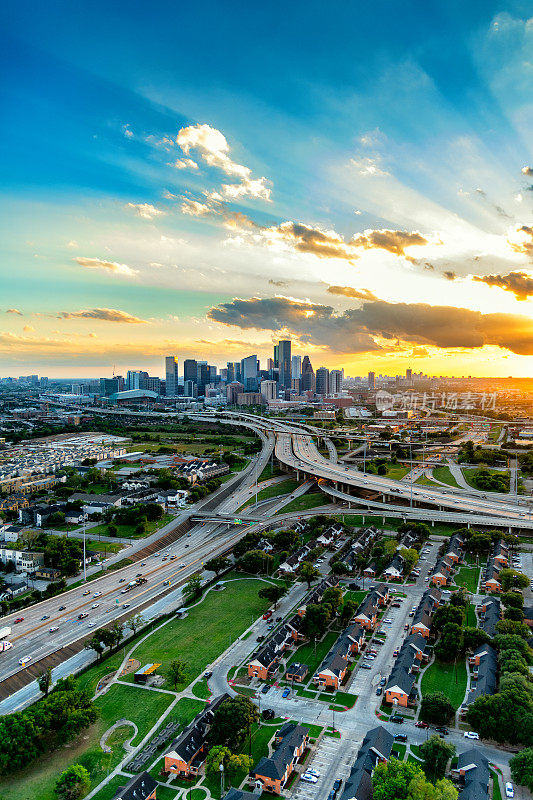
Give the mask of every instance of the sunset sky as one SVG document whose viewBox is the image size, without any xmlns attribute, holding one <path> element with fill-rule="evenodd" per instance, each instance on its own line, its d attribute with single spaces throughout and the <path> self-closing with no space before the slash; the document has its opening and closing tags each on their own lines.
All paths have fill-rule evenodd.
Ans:
<svg viewBox="0 0 533 800">
<path fill-rule="evenodd" d="M 264 360 L 280 336 L 294 339 L 293 352 L 308 353 L 314 366 L 344 367 L 347 374 L 400 373 L 408 367 L 431 374 L 529 376 L 533 374 L 533 24 L 531 3 L 484 0 L 334 2 L 202 2 L 27 2 L 20 0 L 3 7 L 2 42 L 1 208 L 0 375 L 99 376 L 139 368 L 162 376 L 164 356 L 193 357 L 221 365 L 255 352 Z"/>
</svg>

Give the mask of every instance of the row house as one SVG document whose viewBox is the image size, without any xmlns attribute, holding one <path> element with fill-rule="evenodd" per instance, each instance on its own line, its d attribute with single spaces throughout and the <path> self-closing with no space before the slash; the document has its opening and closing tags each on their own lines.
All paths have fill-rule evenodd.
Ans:
<svg viewBox="0 0 533 800">
<path fill-rule="evenodd" d="M 324 531 L 317 539 L 318 544 L 325 547 L 329 547 L 343 534 L 344 530 L 343 526 L 337 522 Z"/>
<path fill-rule="evenodd" d="M 385 701 L 391 704 L 406 707 L 414 704 L 417 698 L 416 681 L 416 675 L 420 670 L 421 666 L 429 660 L 426 650 L 427 644 L 425 638 L 419 634 L 411 634 L 404 642 L 399 652 L 385 688 Z"/>
<path fill-rule="evenodd" d="M 446 548 L 446 553 L 455 564 L 459 563 L 463 556 L 463 552 L 465 543 L 465 538 L 460 534 L 456 534 L 450 538 L 447 549 Z"/>
<path fill-rule="evenodd" d="M 503 567 L 509 567 L 509 549 L 507 543 L 500 539 L 494 543 L 492 556 L 495 562 L 499 563 Z"/>
<path fill-rule="evenodd" d="M 400 552 L 397 552 L 388 566 L 384 571 L 383 574 L 388 580 L 398 580 L 402 578 L 404 570 L 404 560 Z"/>
<path fill-rule="evenodd" d="M 373 796 L 372 781 L 372 774 L 377 764 L 386 762 L 390 759 L 394 742 L 394 736 L 381 725 L 368 731 L 363 741 L 356 760 L 344 785 L 340 800 L 372 800 Z"/>
<path fill-rule="evenodd" d="M 411 634 L 415 633 L 420 635 L 427 639 L 429 637 L 434 611 L 439 607 L 442 595 L 440 590 L 434 586 L 427 589 L 422 597 L 414 616 L 411 628 Z"/>
<path fill-rule="evenodd" d="M 446 555 L 437 561 L 435 566 L 431 574 L 430 583 L 435 586 L 442 587 L 447 585 L 454 572 L 454 563 L 450 556 Z"/>
<path fill-rule="evenodd" d="M 29 507 L 29 502 L 26 496 L 22 494 L 18 494 L 14 493 L 1 498 L 0 499 L 0 513 L 7 511 L 18 512 L 18 511 Z"/>
<path fill-rule="evenodd" d="M 307 676 L 309 671 L 308 665 L 303 663 L 297 662 L 293 662 L 292 664 L 288 664 L 285 673 L 287 680 L 293 682 L 302 683 Z"/>
<path fill-rule="evenodd" d="M 490 776 L 489 761 L 476 747 L 464 752 L 459 755 L 456 767 L 452 769 L 452 777 L 459 781 L 461 789 L 459 793 L 458 800 L 488 800 L 489 796 L 489 780 Z"/>
<path fill-rule="evenodd" d="M 276 672 L 279 661 L 283 653 L 290 648 L 294 641 L 291 630 L 287 625 L 283 625 L 279 630 L 274 633 L 257 653 L 253 656 L 248 664 L 248 676 L 266 680 Z"/>
<path fill-rule="evenodd" d="M 296 572 L 301 564 L 306 558 L 310 551 L 317 546 L 317 540 L 310 540 L 309 542 L 301 547 L 288 557 L 286 561 L 279 565 L 279 571 L 282 573 L 287 573 L 291 574 Z"/>
<path fill-rule="evenodd" d="M 165 772 L 184 777 L 192 775 L 198 775 L 207 755 L 208 744 L 208 735 L 213 721 L 214 713 L 219 706 L 230 697 L 226 692 L 211 701 L 210 705 L 205 707 L 182 733 L 173 741 L 169 751 L 165 755 Z"/>
<path fill-rule="evenodd" d="M 373 579 L 376 575 L 378 566 L 378 562 L 376 560 L 372 560 L 363 571 L 363 575 L 368 578 Z"/>
<path fill-rule="evenodd" d="M 373 630 L 376 626 L 378 618 L 378 608 L 374 603 L 371 595 L 367 595 L 360 605 L 355 614 L 352 621 L 359 624 L 367 630 Z"/>
<path fill-rule="evenodd" d="M 470 671 L 470 687 L 465 702 L 461 707 L 461 716 L 465 716 L 469 706 L 479 697 L 485 695 L 492 695 L 496 691 L 497 683 L 498 661 L 496 651 L 490 645 L 484 644 L 475 650 L 468 660 Z"/>
<path fill-rule="evenodd" d="M 305 615 L 305 611 L 308 604 L 319 604 L 325 592 L 329 588 L 334 588 L 338 583 L 338 578 L 331 576 L 326 577 L 306 596 L 304 604 L 298 608 L 298 613 L 301 616 Z"/>
<path fill-rule="evenodd" d="M 273 794 L 280 795 L 300 758 L 301 758 L 309 743 L 309 728 L 295 723 L 287 723 L 276 732 L 275 741 L 277 746 L 271 756 L 267 757 L 263 756 L 251 773 L 256 789 L 266 791 Z"/>
<path fill-rule="evenodd" d="M 497 593 L 500 593 L 502 589 L 500 577 L 500 573 L 503 566 L 491 556 L 489 558 L 481 579 L 481 585 L 484 591 L 489 591 Z"/>
<path fill-rule="evenodd" d="M 365 640 L 364 628 L 358 624 L 353 624 L 344 630 L 322 662 L 313 678 L 313 683 L 321 688 L 332 689 L 339 689 L 346 675 L 349 657 L 359 652 Z"/>
<path fill-rule="evenodd" d="M 156 794 L 158 785 L 155 779 L 149 773 L 145 771 L 131 778 L 124 786 L 120 787 L 113 796 L 112 800 L 156 800 Z"/>
<path fill-rule="evenodd" d="M 477 611 L 479 622 L 479 627 L 487 633 L 491 637 L 495 636 L 497 632 L 496 626 L 501 617 L 501 602 L 498 598 L 486 596 L 477 607 Z"/>
</svg>

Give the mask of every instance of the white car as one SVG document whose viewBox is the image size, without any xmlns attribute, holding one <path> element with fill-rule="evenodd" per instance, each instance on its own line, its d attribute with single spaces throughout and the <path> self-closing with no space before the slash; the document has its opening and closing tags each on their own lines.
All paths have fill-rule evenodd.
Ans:
<svg viewBox="0 0 533 800">
<path fill-rule="evenodd" d="M 479 740 L 480 738 L 479 734 L 473 731 L 465 731 L 463 735 L 464 735 L 464 738 L 471 739 Z"/>
<path fill-rule="evenodd" d="M 91 628 L 95 627 L 96 625 L 96 623 L 94 622 L 90 622 L 89 624 L 88 622 L 88 627 Z"/>
<path fill-rule="evenodd" d="M 93 603 L 91 607 L 93 609 L 95 609 L 99 607 L 99 603 Z"/>
<path fill-rule="evenodd" d="M 316 770 L 312 769 L 307 769 L 309 770 L 306 770 L 305 774 L 314 776 L 318 778 L 319 776 L 320 778 L 320 772 Z"/>
<path fill-rule="evenodd" d="M 24 666 L 29 663 L 32 659 L 32 656 L 25 656 L 19 660 L 19 665 Z"/>
<path fill-rule="evenodd" d="M 49 632 L 51 633 L 55 632 L 59 629 L 58 626 L 51 626 L 53 627 L 49 628 Z"/>
<path fill-rule="evenodd" d="M 507 782 L 505 785 L 505 793 L 507 798 L 513 798 L 514 796 L 514 790 L 513 786 L 511 782 Z"/>
<path fill-rule="evenodd" d="M 384 619 L 384 622 L 388 624 L 392 624 L 393 621 L 392 618 L 388 617 Z"/>
<path fill-rule="evenodd" d="M 101 596 L 102 592 L 100 591 L 98 591 L 93 594 L 94 599 L 95 598 Z"/>
<path fill-rule="evenodd" d="M 306 774 L 301 775 L 301 781 L 313 783 L 317 783 L 318 779 L 314 776 Z"/>
</svg>

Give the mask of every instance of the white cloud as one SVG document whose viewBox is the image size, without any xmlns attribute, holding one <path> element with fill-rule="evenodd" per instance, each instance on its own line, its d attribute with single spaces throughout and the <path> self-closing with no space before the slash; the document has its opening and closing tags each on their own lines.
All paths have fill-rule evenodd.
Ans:
<svg viewBox="0 0 533 800">
<path fill-rule="evenodd" d="M 182 213 L 192 216 L 205 216 L 212 213 L 213 209 L 210 206 L 195 200 L 187 198 L 183 198 L 181 209 Z"/>
<path fill-rule="evenodd" d="M 153 205 L 148 203 L 137 203 L 137 204 L 129 202 L 125 206 L 126 209 L 133 210 L 140 218 L 151 220 L 156 217 L 166 215 L 165 211 L 157 208 Z"/>
<path fill-rule="evenodd" d="M 361 175 L 377 177 L 390 175 L 391 174 L 384 170 L 379 166 L 380 162 L 380 159 L 376 157 L 375 158 L 369 157 L 365 157 L 361 158 L 352 158 L 351 163 Z"/>
<path fill-rule="evenodd" d="M 129 124 L 123 124 L 122 129 L 123 135 L 127 138 L 133 138 L 134 134 L 131 130 L 129 126 Z"/>
<path fill-rule="evenodd" d="M 177 160 L 170 165 L 180 170 L 187 169 L 197 170 L 199 169 L 198 165 L 193 159 L 187 158 L 182 159 L 178 158 Z"/>
<path fill-rule="evenodd" d="M 82 266 L 91 269 L 98 269 L 111 272 L 126 277 L 133 277 L 139 272 L 131 268 L 128 265 L 91 257 L 76 257 L 73 260 Z"/>
</svg>

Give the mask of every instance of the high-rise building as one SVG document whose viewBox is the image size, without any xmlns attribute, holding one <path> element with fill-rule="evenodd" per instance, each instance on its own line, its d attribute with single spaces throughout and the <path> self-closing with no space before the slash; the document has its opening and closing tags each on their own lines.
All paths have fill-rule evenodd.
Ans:
<svg viewBox="0 0 533 800">
<path fill-rule="evenodd" d="M 271 373 L 274 368 L 274 360 L 270 358 L 268 358 L 267 361 L 267 370 L 270 374 Z"/>
<path fill-rule="evenodd" d="M 257 355 L 251 355 L 241 360 L 241 382 L 243 383 L 246 392 L 253 392 L 257 390 L 258 386 L 258 362 Z"/>
<path fill-rule="evenodd" d="M 320 367 L 316 372 L 316 393 L 320 395 L 325 396 L 329 394 L 329 369 L 324 367 Z"/>
<path fill-rule="evenodd" d="M 368 387 L 371 391 L 375 389 L 375 372 L 370 371 L 372 372 L 368 372 Z"/>
<path fill-rule="evenodd" d="M 264 401 L 274 400 L 277 396 L 277 382 L 270 380 L 262 380 L 260 386 L 260 392 L 262 397 Z"/>
<path fill-rule="evenodd" d="M 184 383 L 184 395 L 187 397 L 196 397 L 198 393 L 198 388 L 196 382 L 191 380 L 185 380 Z"/>
<path fill-rule="evenodd" d="M 226 388 L 226 395 L 228 404 L 233 405 L 237 405 L 237 399 L 238 395 L 244 392 L 244 387 L 242 383 L 236 381 L 228 384 Z"/>
<path fill-rule="evenodd" d="M 280 386 L 284 388 L 290 388 L 292 375 L 291 372 L 292 367 L 291 364 L 291 340 L 280 340 L 278 347 L 279 379 Z"/>
<path fill-rule="evenodd" d="M 302 366 L 302 370 L 301 387 L 302 391 L 309 391 L 314 392 L 316 384 L 315 383 L 315 374 L 309 358 L 306 354 L 303 359 Z"/>
<path fill-rule="evenodd" d="M 149 376 L 147 372 L 141 371 L 134 371 L 130 370 L 127 372 L 126 383 L 126 390 L 143 389 L 147 389 L 146 382 Z"/>
<path fill-rule="evenodd" d="M 111 378 L 100 378 L 100 385 L 99 394 L 102 396 L 107 397 L 119 391 L 120 392 L 119 379 L 115 377 Z"/>
<path fill-rule="evenodd" d="M 278 368 L 279 366 L 279 345 L 275 345 L 274 347 L 273 354 L 274 368 Z"/>
<path fill-rule="evenodd" d="M 178 378 L 178 363 L 175 356 L 167 356 L 165 359 L 165 390 L 167 396 L 177 396 Z"/>
<path fill-rule="evenodd" d="M 410 368 L 406 369 L 406 380 L 409 382 L 413 381 L 412 380 L 412 370 L 413 369 Z"/>
<path fill-rule="evenodd" d="M 331 370 L 329 374 L 329 394 L 333 395 L 340 394 L 342 390 L 342 385 L 343 375 L 341 370 Z"/>
<path fill-rule="evenodd" d="M 301 356 L 297 355 L 293 355 L 291 363 L 291 375 L 292 379 L 297 379 L 301 377 L 302 361 Z"/>
<path fill-rule="evenodd" d="M 191 381 L 196 384 L 198 375 L 198 368 L 197 361 L 193 359 L 187 359 L 183 361 L 184 375 L 184 382 Z"/>
<path fill-rule="evenodd" d="M 144 388 L 149 391 L 152 391 L 158 394 L 162 393 L 161 392 L 161 381 L 159 377 L 152 376 L 148 376 L 144 382 Z"/>
</svg>

